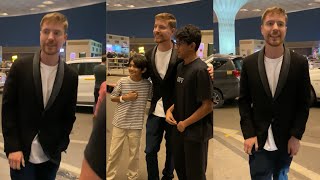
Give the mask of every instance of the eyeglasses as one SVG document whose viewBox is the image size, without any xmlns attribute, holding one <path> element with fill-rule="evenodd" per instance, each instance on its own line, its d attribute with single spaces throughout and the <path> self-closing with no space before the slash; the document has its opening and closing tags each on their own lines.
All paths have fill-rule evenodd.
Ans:
<svg viewBox="0 0 320 180">
<path fill-rule="evenodd" d="M 176 46 L 180 46 L 184 44 L 188 44 L 184 41 L 176 41 Z"/>
</svg>

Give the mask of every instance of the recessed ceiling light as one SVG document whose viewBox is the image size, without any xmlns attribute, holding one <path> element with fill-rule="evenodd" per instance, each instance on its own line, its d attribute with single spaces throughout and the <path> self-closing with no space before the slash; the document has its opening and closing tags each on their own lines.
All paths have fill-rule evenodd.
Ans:
<svg viewBox="0 0 320 180">
<path fill-rule="evenodd" d="M 307 5 L 311 6 L 315 3 L 310 3 Z"/>
<path fill-rule="evenodd" d="M 55 3 L 52 1 L 44 1 L 43 4 L 50 5 Z"/>
<path fill-rule="evenodd" d="M 5 13 L 1 13 L 2 16 L 7 16 L 9 14 Z"/>
<path fill-rule="evenodd" d="M 37 6 L 37 7 L 42 8 L 46 7 L 46 5 L 42 4 L 38 5 Z"/>
<path fill-rule="evenodd" d="M 134 8 L 136 6 L 132 5 L 129 5 L 125 7 L 131 8 Z"/>
<path fill-rule="evenodd" d="M 106 3 L 107 6 L 110 4 Z"/>
<path fill-rule="evenodd" d="M 161 0 L 159 0 L 155 2 L 160 3 L 161 3 Z"/>
<path fill-rule="evenodd" d="M 36 10 L 36 8 L 30 8 L 31 12 L 32 11 Z"/>
<path fill-rule="evenodd" d="M 247 9 L 240 9 L 241 12 L 247 12 L 249 10 Z"/>
<path fill-rule="evenodd" d="M 252 11 L 256 12 L 260 12 L 262 10 L 258 9 L 253 9 Z"/>
<path fill-rule="evenodd" d="M 123 5 L 121 4 L 114 4 L 115 7 L 121 7 Z"/>
</svg>

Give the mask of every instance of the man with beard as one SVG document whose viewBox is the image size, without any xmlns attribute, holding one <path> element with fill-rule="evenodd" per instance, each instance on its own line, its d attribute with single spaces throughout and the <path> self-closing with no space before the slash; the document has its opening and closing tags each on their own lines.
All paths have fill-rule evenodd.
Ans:
<svg viewBox="0 0 320 180">
<path fill-rule="evenodd" d="M 277 7 L 273 7 L 267 9 L 262 16 L 261 31 L 265 41 L 265 46 L 262 50 L 251 55 L 244 59 L 243 64 L 240 81 L 240 86 L 239 109 L 241 118 L 240 123 L 244 139 L 244 150 L 249 156 L 250 173 L 253 180 L 264 179 L 279 179 L 283 180 L 288 179 L 287 175 L 293 156 L 298 153 L 300 145 L 300 141 L 304 133 L 309 113 L 310 85 L 310 81 L 307 60 L 302 56 L 289 50 L 284 44 L 284 41 L 287 29 L 287 15 L 284 9 Z"/>
<path fill-rule="evenodd" d="M 147 68 L 153 84 L 153 94 L 146 126 L 146 150 L 145 148 L 148 176 L 148 180 L 159 180 L 159 174 L 157 153 L 159 152 L 164 132 L 165 130 L 166 150 L 166 155 L 165 166 L 162 172 L 163 175 L 162 180 L 169 180 L 173 179 L 173 173 L 174 167 L 172 153 L 171 132 L 172 125 L 165 122 L 165 113 L 169 107 L 173 104 L 174 90 L 175 81 L 177 70 L 177 65 L 184 60 L 178 59 L 178 58 L 174 43 L 171 39 L 176 29 L 176 18 L 171 13 L 160 13 L 155 16 L 154 28 L 153 30 L 154 40 L 157 44 L 155 47 L 146 53 L 146 57 L 148 61 L 148 68 Z M 211 66 L 208 70 L 209 75 L 213 80 L 213 69 Z"/>
<path fill-rule="evenodd" d="M 169 107 L 173 104 L 172 100 L 177 66 L 181 60 L 178 60 L 174 44 L 171 40 L 171 38 L 175 31 L 176 27 L 176 19 L 172 14 L 166 13 L 160 13 L 155 16 L 155 20 L 153 32 L 154 36 L 154 41 L 158 44 L 154 48 L 146 53 L 146 57 L 148 61 L 148 68 L 153 85 L 153 95 L 146 126 L 146 150 L 145 148 L 148 176 L 148 180 L 159 180 L 159 174 L 157 154 L 160 149 L 160 145 L 163 138 L 163 134 L 165 130 L 166 150 L 166 157 L 165 166 L 162 172 L 163 175 L 162 180 L 169 180 L 173 179 L 173 173 L 174 167 L 172 154 L 171 131 L 171 125 L 165 122 L 165 113 Z"/>
<path fill-rule="evenodd" d="M 78 77 L 77 73 L 71 70 L 59 56 L 60 49 L 66 41 L 67 37 L 68 22 L 66 17 L 62 14 L 58 13 L 45 14 L 40 23 L 40 48 L 42 49 L 33 56 L 26 57 L 15 61 L 10 70 L 4 87 L 2 105 L 2 127 L 4 139 L 4 150 L 8 158 L 10 166 L 10 175 L 13 180 L 54 180 L 61 160 L 61 152 L 66 150 L 70 141 L 69 136 L 76 118 L 75 114 L 77 95 Z"/>
</svg>

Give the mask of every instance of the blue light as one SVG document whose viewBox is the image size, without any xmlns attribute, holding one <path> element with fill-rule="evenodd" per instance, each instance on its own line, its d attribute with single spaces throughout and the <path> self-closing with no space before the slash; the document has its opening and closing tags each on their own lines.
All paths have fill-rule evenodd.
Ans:
<svg viewBox="0 0 320 180">
<path fill-rule="evenodd" d="M 213 8 L 216 14 L 218 19 L 219 33 L 219 53 L 222 54 L 231 54 L 229 53 L 235 54 L 235 18 L 237 13 L 242 6 L 248 2 L 248 0 L 213 0 Z"/>
</svg>

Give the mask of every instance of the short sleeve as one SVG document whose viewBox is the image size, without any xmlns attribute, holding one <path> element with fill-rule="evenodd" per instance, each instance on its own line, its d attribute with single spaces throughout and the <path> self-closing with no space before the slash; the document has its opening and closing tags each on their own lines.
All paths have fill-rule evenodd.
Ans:
<svg viewBox="0 0 320 180">
<path fill-rule="evenodd" d="M 92 170 L 101 178 L 106 180 L 106 98 L 104 98 L 100 106 L 97 117 L 94 121 L 94 123 L 90 138 L 84 152 L 84 156 Z"/>
<path fill-rule="evenodd" d="M 112 96 L 110 97 L 117 97 L 121 95 L 122 94 L 121 91 L 121 85 L 122 87 L 121 78 L 117 83 L 112 92 L 110 95 Z"/>
<path fill-rule="evenodd" d="M 196 72 L 196 80 L 197 84 L 196 93 L 197 101 L 201 102 L 208 99 L 212 99 L 213 91 L 213 83 L 207 70 L 208 69 L 202 69 Z"/>
</svg>

